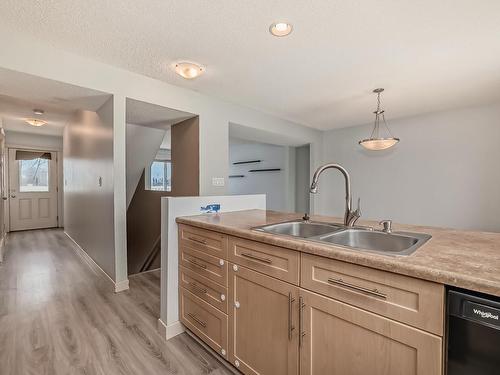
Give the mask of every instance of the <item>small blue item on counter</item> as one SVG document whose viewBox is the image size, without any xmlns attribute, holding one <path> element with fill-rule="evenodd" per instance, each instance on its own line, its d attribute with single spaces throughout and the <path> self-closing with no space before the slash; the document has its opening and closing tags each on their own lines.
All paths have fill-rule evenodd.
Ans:
<svg viewBox="0 0 500 375">
<path fill-rule="evenodd" d="M 205 207 L 201 207 L 200 210 L 205 213 L 217 213 L 219 210 L 220 212 L 221 205 L 219 204 L 210 204 Z"/>
</svg>

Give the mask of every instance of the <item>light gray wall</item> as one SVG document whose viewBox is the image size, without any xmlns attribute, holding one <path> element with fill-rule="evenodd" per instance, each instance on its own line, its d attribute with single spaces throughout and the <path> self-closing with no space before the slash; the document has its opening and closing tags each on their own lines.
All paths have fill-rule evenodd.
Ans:
<svg viewBox="0 0 500 375">
<path fill-rule="evenodd" d="M 230 175 L 237 175 L 241 174 L 246 177 L 240 178 L 228 178 L 228 190 L 230 195 L 261 194 L 266 194 L 267 206 L 268 209 L 281 211 L 293 211 L 294 201 L 291 208 L 289 197 L 295 198 L 293 184 L 289 184 L 290 162 L 289 147 L 253 142 L 248 143 L 236 140 L 230 140 L 229 149 L 229 171 Z M 251 169 L 263 169 L 266 168 L 281 168 L 281 171 L 271 172 L 247 172 Z M 262 163 L 235 165 L 231 164 L 240 161 L 247 161 L 250 160 L 262 160 Z"/>
<path fill-rule="evenodd" d="M 110 277 L 115 280 L 114 204 L 113 163 L 113 98 L 111 98 L 96 112 L 84 111 L 79 114 L 75 121 L 67 125 L 64 132 L 64 173 L 65 179 L 64 190 L 65 230 Z M 98 183 L 101 176 L 102 186 Z"/>
<path fill-rule="evenodd" d="M 138 74 L 58 49 L 45 43 L 41 40 L 26 38 L 21 35 L 0 35 L 0 42 L 2 49 L 0 56 L 0 67 L 80 86 L 112 94 L 114 99 L 114 180 L 115 184 L 114 193 L 115 212 L 114 216 L 116 257 L 117 271 L 117 280 L 122 281 L 127 279 L 126 264 L 126 124 L 125 114 L 126 98 L 131 98 L 153 104 L 199 115 L 199 149 L 200 171 L 199 192 L 203 195 L 225 194 L 227 188 L 212 185 L 212 177 L 228 177 L 228 149 L 229 123 L 245 124 L 250 127 L 287 135 L 306 143 L 311 143 L 312 164 L 317 165 L 321 159 L 321 132 L 247 107 L 241 106 Z M 37 56 L 37 59 L 26 59 L 25 56 Z"/>
<path fill-rule="evenodd" d="M 6 143 L 10 146 L 14 146 L 37 147 L 46 148 L 52 150 L 62 150 L 63 146 L 63 136 L 58 136 L 44 135 L 31 133 L 19 132 L 8 130 L 5 131 L 6 137 Z"/>
<path fill-rule="evenodd" d="M 295 159 L 296 163 L 295 168 L 296 168 L 295 181 L 295 211 L 297 212 L 304 213 L 309 212 L 310 207 L 309 206 L 310 195 L 309 191 L 310 181 L 310 148 L 308 144 L 304 146 L 296 147 L 295 152 L 296 157 Z"/>
<path fill-rule="evenodd" d="M 166 130 L 153 128 L 131 124 L 127 124 L 126 145 L 126 155 L 127 201 L 127 207 L 129 206 L 141 176 L 145 168 L 149 167 L 151 163 L 155 158 L 164 137 Z"/>
<path fill-rule="evenodd" d="M 500 105 L 484 106 L 423 115 L 388 122 L 393 134 L 401 138 L 401 142 L 393 148 L 382 152 L 369 152 L 362 149 L 356 142 L 370 135 L 371 125 L 329 131 L 324 134 L 323 162 L 335 162 L 344 166 L 351 173 L 354 199 L 360 196 L 363 217 L 369 219 L 392 219 L 396 222 L 489 231 L 500 231 L 500 166 Z M 344 189 L 341 174 L 331 169 L 323 176 L 319 186 L 320 196 L 319 213 L 342 216 L 344 204 Z"/>
</svg>

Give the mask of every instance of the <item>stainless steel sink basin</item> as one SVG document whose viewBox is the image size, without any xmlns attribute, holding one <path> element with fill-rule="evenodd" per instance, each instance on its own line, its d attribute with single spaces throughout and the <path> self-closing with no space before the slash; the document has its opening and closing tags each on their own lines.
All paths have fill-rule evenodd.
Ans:
<svg viewBox="0 0 500 375">
<path fill-rule="evenodd" d="M 356 250 L 363 250 L 372 251 L 388 255 L 410 255 L 432 237 L 430 235 L 418 233 L 400 232 L 393 232 L 389 233 L 372 229 L 367 227 L 345 227 L 347 226 L 318 222 L 312 222 L 300 220 L 291 221 L 261 226 L 253 228 L 255 230 L 278 235 L 284 235 L 302 238 L 306 240 L 344 247 Z"/>
<path fill-rule="evenodd" d="M 269 233 L 305 238 L 309 238 L 328 234 L 342 229 L 343 226 L 317 222 L 306 222 L 301 220 L 299 221 L 293 221 L 274 224 L 253 228 L 253 229 Z"/>
<path fill-rule="evenodd" d="M 426 234 L 401 232 L 393 233 L 387 233 L 379 231 L 372 231 L 360 229 L 345 229 L 319 238 L 320 241 L 352 248 L 367 250 L 396 255 L 409 255 L 431 238 L 431 236 Z"/>
</svg>

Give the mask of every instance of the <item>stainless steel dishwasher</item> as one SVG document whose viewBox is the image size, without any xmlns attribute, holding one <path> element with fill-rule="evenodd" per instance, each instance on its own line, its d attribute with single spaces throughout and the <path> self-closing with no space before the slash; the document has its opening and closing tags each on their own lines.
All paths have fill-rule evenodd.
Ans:
<svg viewBox="0 0 500 375">
<path fill-rule="evenodd" d="M 500 298 L 492 297 L 481 294 L 459 290 L 448 290 L 447 329 L 447 375 L 500 375 Z"/>
</svg>

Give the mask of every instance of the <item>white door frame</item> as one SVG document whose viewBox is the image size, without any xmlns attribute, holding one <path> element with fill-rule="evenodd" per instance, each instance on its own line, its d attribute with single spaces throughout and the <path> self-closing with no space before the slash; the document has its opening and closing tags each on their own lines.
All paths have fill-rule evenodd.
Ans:
<svg viewBox="0 0 500 375">
<path fill-rule="evenodd" d="M 58 218 L 57 223 L 57 227 L 62 227 L 63 223 L 62 219 L 63 217 L 63 208 L 62 167 L 62 152 L 61 148 L 47 147 L 26 146 L 17 144 L 6 144 L 5 163 L 6 168 L 4 169 L 5 177 L 5 182 L 7 189 L 10 185 L 9 156 L 9 149 L 20 149 L 42 151 L 56 152 L 56 184 L 58 192 L 57 197 L 57 214 Z M 10 232 L 10 195 L 7 190 L 6 192 L 8 199 L 5 204 L 4 217 L 6 232 Z"/>
</svg>

